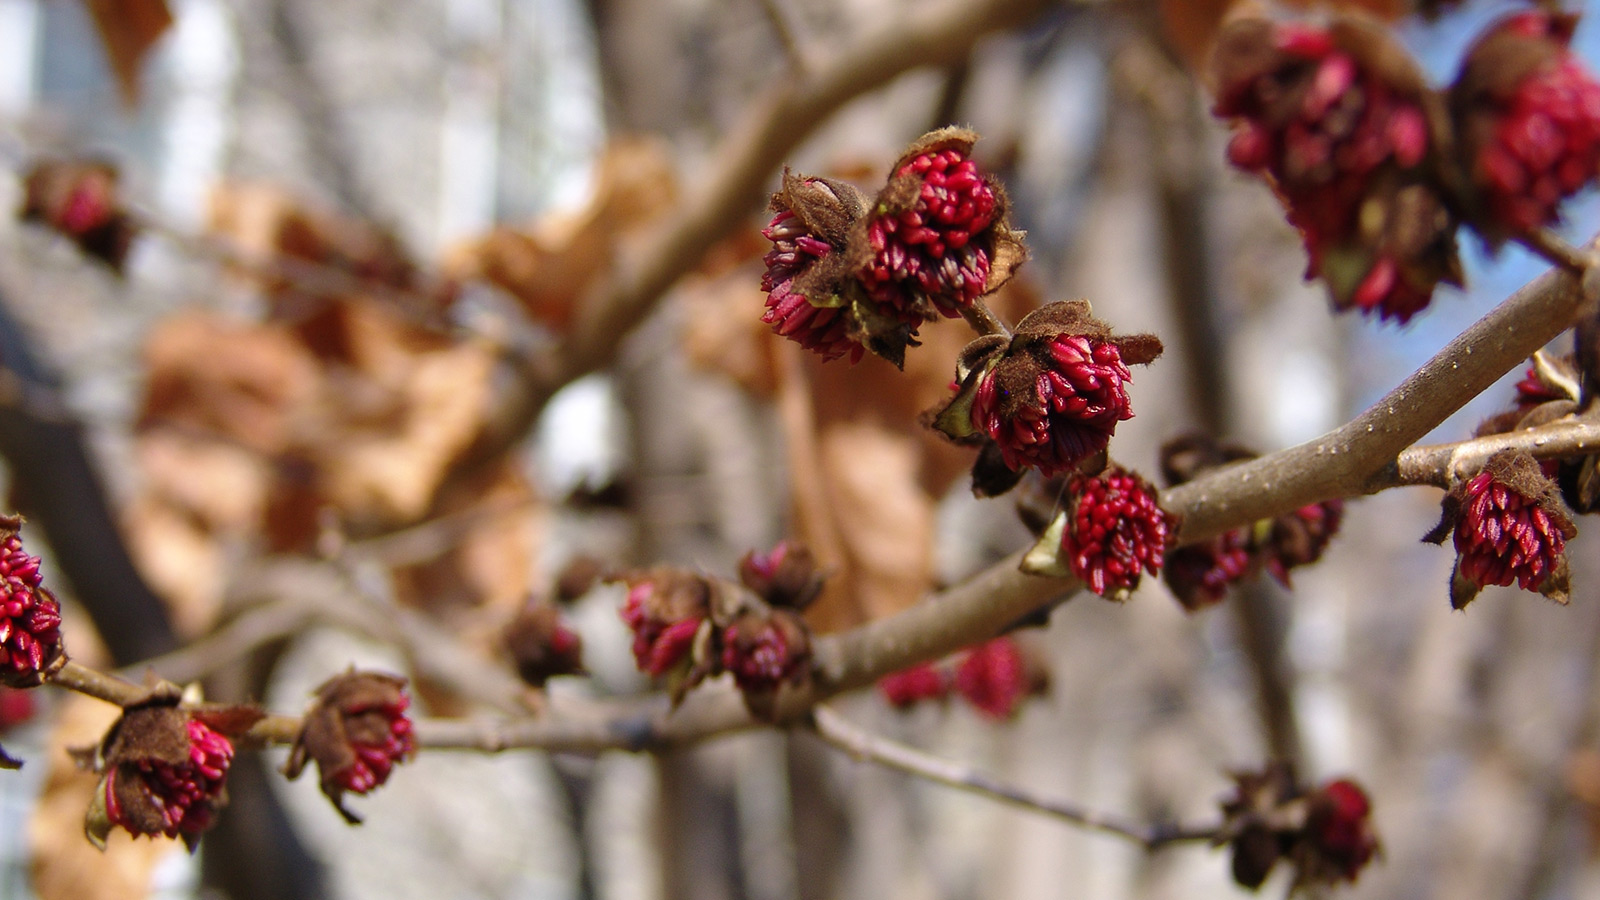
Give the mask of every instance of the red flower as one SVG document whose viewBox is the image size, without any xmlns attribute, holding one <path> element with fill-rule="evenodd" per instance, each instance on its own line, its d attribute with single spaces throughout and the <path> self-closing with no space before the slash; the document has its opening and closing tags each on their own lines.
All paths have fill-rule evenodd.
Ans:
<svg viewBox="0 0 1600 900">
<path fill-rule="evenodd" d="M 635 633 L 632 648 L 639 669 L 658 678 L 688 658 L 701 624 L 709 615 L 709 592 L 700 580 L 689 576 L 678 576 L 669 571 L 653 574 L 647 573 L 629 581 L 629 590 L 621 615 L 623 622 Z"/>
<path fill-rule="evenodd" d="M 1082 461 L 1106 448 L 1118 422 L 1133 416 L 1124 384 L 1132 377 L 1116 344 L 1080 334 L 1060 334 L 1034 352 L 1008 355 L 980 379 L 972 406 L 972 426 L 994 440 L 1006 465 L 1016 471 L 1031 465 L 1046 477 L 1072 469 Z"/>
<path fill-rule="evenodd" d="M 1060 547 L 1072 573 L 1100 596 L 1116 597 L 1136 587 L 1143 572 L 1158 573 L 1177 524 L 1174 516 L 1160 508 L 1155 489 L 1136 474 L 1114 465 L 1097 476 L 1074 476 L 1066 487 L 1071 500 Z"/>
<path fill-rule="evenodd" d="M 1033 686 L 1026 661 L 1015 641 L 1008 637 L 999 637 L 973 647 L 958 666 L 953 687 L 982 714 L 992 719 L 1003 720 L 1012 717 Z"/>
<path fill-rule="evenodd" d="M 1467 483 L 1462 501 L 1461 518 L 1456 525 L 1454 536 L 1459 575 L 1477 587 L 1491 585 L 1508 586 L 1515 581 L 1523 590 L 1542 591 L 1552 574 L 1565 567 L 1565 541 L 1572 528 L 1570 521 L 1542 505 L 1539 498 L 1526 496 L 1511 485 L 1498 480 L 1491 471 L 1484 470 Z"/>
<path fill-rule="evenodd" d="M 879 680 L 878 687 L 885 699 L 898 710 L 908 708 L 922 701 L 943 698 L 949 693 L 951 685 L 945 673 L 931 663 L 921 663 L 888 675 Z"/>
<path fill-rule="evenodd" d="M 1235 529 L 1201 543 L 1177 548 L 1167 553 L 1162 571 L 1163 579 L 1183 606 L 1191 612 L 1219 603 L 1225 598 L 1229 586 L 1248 577 L 1257 571 L 1245 532 Z"/>
<path fill-rule="evenodd" d="M 1291 587 L 1289 570 L 1318 562 L 1342 524 L 1343 502 L 1340 498 L 1307 505 L 1274 520 L 1261 549 L 1265 552 L 1267 569 L 1284 587 Z"/>
<path fill-rule="evenodd" d="M 1214 114 L 1237 119 L 1238 127 L 1228 147 L 1228 159 L 1236 166 L 1270 180 L 1306 244 L 1309 257 L 1307 276 L 1323 278 L 1338 309 L 1354 307 L 1404 322 L 1427 305 L 1438 282 L 1461 283 L 1454 243 L 1455 221 L 1425 165 L 1433 146 L 1428 113 L 1431 97 L 1419 70 L 1402 49 L 1380 29 L 1353 19 L 1337 18 L 1328 28 L 1245 17 L 1223 29 L 1213 70 L 1220 88 Z"/>
<path fill-rule="evenodd" d="M 317 762 L 322 790 L 346 820 L 353 824 L 362 821 L 342 805 L 343 793 L 366 794 L 386 782 L 395 765 L 415 754 L 413 727 L 407 713 L 410 701 L 404 690 L 406 679 L 381 673 L 351 671 L 331 679 L 318 688 L 315 700 L 304 716 L 301 731 L 295 741 L 284 773 L 291 779 L 298 776 L 309 760 Z"/>
<path fill-rule="evenodd" d="M 0 590 L 0 683 L 15 687 L 31 687 L 39 684 L 45 671 L 62 655 L 62 645 L 60 607 L 55 597 L 41 585 L 38 558 L 25 552 L 15 529 L 21 525 L 21 518 L 0 518 Z"/>
<path fill-rule="evenodd" d="M 177 759 L 157 753 L 137 753 L 117 760 L 108 770 L 102 784 L 105 813 L 111 825 L 122 827 L 133 835 L 181 837 L 191 844 L 212 825 L 215 814 L 225 803 L 224 781 L 235 751 L 229 739 L 197 719 L 184 717 L 181 726 L 182 751 Z M 128 720 L 138 721 L 138 712 L 129 712 L 122 727 L 128 729 Z M 162 726 L 169 722 L 163 717 Z"/>
<path fill-rule="evenodd" d="M 1342 779 L 1328 783 L 1310 797 L 1310 807 L 1300 844 L 1294 851 L 1298 883 L 1335 883 L 1339 881 L 1353 882 L 1378 851 L 1378 843 L 1370 824 L 1370 802 L 1364 790 L 1353 781 Z"/>
<path fill-rule="evenodd" d="M 1469 52 L 1450 96 L 1469 172 L 1478 191 L 1484 230 L 1493 238 L 1550 224 L 1559 219 L 1559 203 L 1589 183 L 1600 169 L 1600 85 L 1568 48 L 1577 18 L 1567 14 L 1527 11 L 1507 16 L 1490 27 Z"/>
<path fill-rule="evenodd" d="M 760 286 L 768 295 L 762 321 L 772 326 L 775 332 L 830 360 L 849 355 L 852 364 L 862 358 L 865 348 L 851 337 L 846 307 L 824 297 L 808 297 L 804 285 L 796 285 L 797 279 L 811 269 L 813 264 L 835 252 L 835 248 L 808 230 L 803 221 L 790 209 L 780 210 L 762 234 L 775 245 L 764 258 L 766 269 Z"/>
<path fill-rule="evenodd" d="M 732 674 L 739 688 L 747 694 L 775 692 L 784 682 L 796 682 L 802 678 L 810 661 L 810 643 L 804 625 L 797 615 L 787 610 L 775 609 L 765 615 L 754 613 L 742 615 L 726 628 L 723 634 L 722 667 Z"/>
<path fill-rule="evenodd" d="M 890 204 L 881 201 L 868 223 L 867 234 L 873 258 L 860 277 L 870 295 L 916 325 L 922 321 L 918 299 L 927 299 L 943 316 L 954 317 L 986 292 L 991 266 L 991 249 L 983 235 L 997 219 L 1000 204 L 995 191 L 968 156 L 970 145 L 937 147 L 915 155 L 898 167 L 891 179 L 908 185 L 898 190 L 910 201 Z"/>
</svg>

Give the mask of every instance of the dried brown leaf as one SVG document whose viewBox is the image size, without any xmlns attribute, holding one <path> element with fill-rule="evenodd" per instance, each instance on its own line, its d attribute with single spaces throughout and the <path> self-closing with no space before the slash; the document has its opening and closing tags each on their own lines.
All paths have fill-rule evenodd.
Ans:
<svg viewBox="0 0 1600 900">
<path fill-rule="evenodd" d="M 130 107 L 137 104 L 140 91 L 140 73 L 143 62 L 149 51 L 173 23 L 173 18 L 165 0 L 85 0 L 117 83 L 123 102 Z"/>
</svg>

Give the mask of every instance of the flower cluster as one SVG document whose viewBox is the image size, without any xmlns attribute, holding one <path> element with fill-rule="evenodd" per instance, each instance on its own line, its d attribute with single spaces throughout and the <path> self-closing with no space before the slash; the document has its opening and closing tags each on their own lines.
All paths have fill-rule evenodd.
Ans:
<svg viewBox="0 0 1600 900">
<path fill-rule="evenodd" d="M 1059 491 L 1063 508 L 1048 520 L 1037 543 L 1024 556 L 1021 569 L 1032 574 L 1076 577 L 1093 592 L 1108 599 L 1123 601 L 1139 584 L 1144 573 L 1158 574 L 1177 531 L 1178 517 L 1160 507 L 1157 489 L 1138 474 L 1111 463 L 1097 474 L 1078 473 L 1065 480 Z"/>
<path fill-rule="evenodd" d="M 23 522 L 19 516 L 0 516 L 0 677 L 0 684 L 21 688 L 37 686 L 48 671 L 63 660 L 60 604 L 50 591 L 42 586 L 39 559 L 24 551 L 18 532 Z"/>
<path fill-rule="evenodd" d="M 1491 456 L 1481 471 L 1456 485 L 1445 497 L 1440 524 L 1424 539 L 1438 544 L 1453 532 L 1457 558 L 1450 589 L 1452 607 L 1462 609 L 1487 585 L 1508 586 L 1515 583 L 1524 590 L 1535 591 L 1564 604 L 1568 600 L 1569 574 L 1565 545 L 1576 533 L 1572 513 L 1561 500 L 1559 487 L 1545 475 L 1538 461 L 1520 450 L 1504 450 Z"/>
<path fill-rule="evenodd" d="M 1016 473 L 1032 467 L 1046 477 L 1069 472 L 1106 449 L 1118 423 L 1133 416 L 1125 385 L 1131 377 L 1128 365 L 1151 363 L 1162 352 L 1159 340 L 1150 335 L 1113 336 L 1108 326 L 1093 317 L 1089 304 L 1082 300 L 1051 303 L 1021 319 L 1012 337 L 989 336 L 976 340 L 963 351 L 957 370 L 958 390 L 933 419 L 934 427 L 954 441 L 994 446 L 1002 465 Z"/>
<path fill-rule="evenodd" d="M 666 677 L 674 704 L 703 679 L 724 672 L 731 673 L 753 715 L 768 720 L 775 716 L 777 695 L 785 685 L 799 685 L 809 676 L 811 657 L 810 631 L 799 614 L 822 593 L 823 575 L 809 551 L 797 543 L 781 542 L 768 552 L 749 552 L 740 562 L 740 586 L 668 567 L 618 576 L 630 587 L 621 616 L 634 634 L 634 656 L 640 669 L 653 676 Z"/>
<path fill-rule="evenodd" d="M 940 316 L 955 317 L 1004 283 L 1025 255 L 1019 236 L 1008 224 L 1005 195 L 997 182 L 980 172 L 970 155 L 977 135 L 963 129 L 947 128 L 923 136 L 893 166 L 887 183 L 872 202 L 845 181 L 785 173 L 781 190 L 772 197 L 773 218 L 763 233 L 772 244 L 761 286 L 768 296 L 762 320 L 779 333 L 830 360 L 848 356 L 854 363 L 867 349 L 900 366 L 921 325 Z"/>
<path fill-rule="evenodd" d="M 144 700 L 128 705 L 95 752 L 91 763 L 102 776 L 86 819 L 85 831 L 92 843 L 103 849 L 111 829 L 119 827 L 133 835 L 181 838 L 193 851 L 203 833 L 214 824 L 216 814 L 226 805 L 225 778 L 235 753 L 232 741 L 262 717 L 260 710 L 241 706 L 205 713 L 180 707 L 177 691 L 157 690 Z"/>
<path fill-rule="evenodd" d="M 1181 604 L 1191 612 L 1222 602 L 1230 586 L 1256 576 L 1264 569 L 1286 588 L 1291 586 L 1291 570 L 1318 562 L 1343 523 L 1343 501 L 1336 498 L 1303 506 L 1276 518 L 1262 520 L 1250 526 L 1229 531 L 1205 541 L 1172 549 L 1166 556 L 1163 579 Z M 1257 454 L 1245 448 L 1220 444 L 1206 434 L 1188 434 L 1172 440 L 1162 448 L 1162 472 L 1169 486 L 1184 483 L 1202 472 L 1226 464 L 1254 458 Z"/>
<path fill-rule="evenodd" d="M 317 689 L 315 698 L 306 713 L 283 773 L 291 779 L 296 778 L 310 761 L 318 764 L 320 787 L 341 815 L 353 825 L 362 821 L 342 804 L 344 793 L 366 794 L 386 782 L 395 765 L 411 757 L 415 751 L 413 728 L 407 712 L 411 700 L 404 691 L 406 680 L 396 676 L 354 670 L 328 680 Z"/>
<path fill-rule="evenodd" d="M 949 663 L 922 663 L 883 677 L 878 684 L 880 692 L 890 704 L 898 709 L 906 709 L 926 700 L 944 699 L 953 691 L 961 696 L 986 718 L 1001 721 L 1015 717 L 1026 697 L 1043 693 L 1048 688 L 1049 678 L 1042 661 L 1031 654 L 1013 637 L 1002 636 L 973 646 Z"/>
<path fill-rule="evenodd" d="M 1223 838 L 1233 849 L 1232 870 L 1236 882 L 1253 890 L 1260 887 L 1280 859 L 1293 867 L 1295 888 L 1354 882 L 1379 851 L 1379 843 L 1371 824 L 1371 803 L 1365 791 L 1351 779 L 1337 779 L 1309 792 L 1298 786 L 1289 767 L 1274 764 L 1259 772 L 1235 774 L 1235 793 L 1223 802 Z"/>
<path fill-rule="evenodd" d="M 1238 126 L 1227 151 L 1233 165 L 1269 179 L 1305 242 L 1309 256 L 1307 277 L 1322 277 L 1337 309 L 1359 308 L 1403 323 L 1427 305 L 1437 283 L 1460 284 L 1461 274 L 1454 243 L 1456 220 L 1429 164 L 1439 145 L 1431 125 L 1440 119 L 1438 98 L 1428 89 L 1416 64 L 1382 29 L 1363 20 L 1340 18 L 1327 27 L 1244 17 L 1232 22 L 1219 37 L 1213 71 L 1219 88 L 1215 114 L 1237 120 Z"/>
<path fill-rule="evenodd" d="M 502 633 L 503 642 L 522 681 L 534 687 L 543 687 L 551 677 L 584 674 L 582 638 L 564 623 L 557 605 L 544 600 L 530 599 L 507 624 Z"/>
<path fill-rule="evenodd" d="M 1600 85 L 1568 47 L 1577 23 L 1576 15 L 1529 10 L 1508 16 L 1493 24 L 1469 51 L 1449 97 L 1459 134 L 1464 164 L 1477 195 L 1470 199 L 1486 234 L 1496 240 L 1558 221 L 1560 203 L 1600 174 Z"/>
</svg>

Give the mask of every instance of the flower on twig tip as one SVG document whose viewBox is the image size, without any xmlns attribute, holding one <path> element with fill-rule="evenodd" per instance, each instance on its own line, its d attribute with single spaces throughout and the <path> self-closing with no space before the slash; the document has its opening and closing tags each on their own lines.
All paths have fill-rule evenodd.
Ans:
<svg viewBox="0 0 1600 900">
<path fill-rule="evenodd" d="M 1536 591 L 1562 604 L 1568 601 L 1569 573 L 1565 543 L 1577 534 L 1570 512 L 1561 501 L 1558 486 L 1543 474 L 1538 462 L 1521 450 L 1503 450 L 1490 457 L 1482 471 L 1458 484 L 1446 495 L 1440 524 L 1424 539 L 1438 544 L 1453 531 L 1457 557 L 1450 588 L 1452 608 L 1463 609 L 1487 585 L 1508 586 L 1515 582 L 1522 590 Z"/>
<path fill-rule="evenodd" d="M 811 660 L 811 643 L 808 628 L 797 612 L 788 609 L 752 606 L 737 616 L 722 632 L 721 667 L 732 675 L 744 698 L 747 707 L 757 719 L 773 720 L 778 691 L 785 685 L 802 684 L 809 673 Z"/>
<path fill-rule="evenodd" d="M 60 605 L 52 593 L 41 585 L 40 558 L 28 554 L 23 548 L 18 531 L 24 522 L 20 516 L 0 516 L 0 684 L 21 688 L 37 686 L 49 671 L 63 662 Z"/>
<path fill-rule="evenodd" d="M 321 789 L 349 824 L 359 824 L 362 820 L 343 805 L 344 793 L 366 794 L 385 783 L 396 765 L 415 754 L 413 726 L 407 712 L 411 700 L 405 692 L 406 678 L 353 670 L 330 679 L 318 688 L 293 745 L 283 774 L 295 780 L 309 762 L 317 763 Z"/>
<path fill-rule="evenodd" d="M 1094 318 L 1086 300 L 1051 303 L 1021 319 L 1012 339 L 992 335 L 973 342 L 963 353 L 957 369 L 957 394 L 933 417 L 933 427 L 959 443 L 992 441 L 1004 465 L 1014 471 L 1032 467 L 1046 477 L 1070 471 L 1106 448 L 1118 423 L 1134 416 L 1125 386 L 1131 377 L 1128 365 L 1149 363 L 1161 354 L 1161 342 L 1152 335 L 1113 336 L 1108 326 Z"/>
<path fill-rule="evenodd" d="M 1337 16 L 1327 27 L 1242 16 L 1222 28 L 1212 69 L 1218 88 L 1215 115 L 1236 119 L 1238 126 L 1228 148 L 1228 158 L 1237 168 L 1260 174 L 1271 183 L 1306 243 L 1309 259 L 1306 276 L 1323 278 L 1336 309 L 1356 308 L 1404 323 L 1428 304 L 1437 283 L 1461 284 L 1461 270 L 1454 243 L 1457 223 L 1436 170 L 1439 140 L 1434 134 L 1447 128 L 1444 113 L 1413 60 L 1381 27 L 1361 19 Z"/>
<path fill-rule="evenodd" d="M 119 275 L 138 229 L 123 207 L 118 188 L 119 175 L 116 167 L 103 161 L 47 159 L 35 162 L 24 177 L 25 200 L 20 213 L 22 220 L 42 222 L 75 242 L 83 253 L 102 261 Z"/>
<path fill-rule="evenodd" d="M 118 826 L 133 835 L 181 838 L 192 852 L 227 801 L 224 781 L 234 755 L 233 741 L 264 715 L 257 708 L 245 706 L 203 711 L 181 708 L 176 690 L 157 690 L 144 700 L 127 706 L 97 749 L 76 754 L 102 773 L 85 821 L 85 834 L 101 850 L 111 830 Z"/>
<path fill-rule="evenodd" d="M 1275 763 L 1258 772 L 1234 773 L 1235 792 L 1221 804 L 1225 820 L 1216 843 L 1231 845 L 1233 877 L 1241 886 L 1258 889 L 1281 859 L 1295 868 L 1292 890 L 1354 881 L 1377 854 L 1380 846 L 1371 824 L 1371 803 L 1365 791 L 1351 779 L 1337 779 L 1309 792 L 1299 786 L 1289 766 Z"/>
<path fill-rule="evenodd" d="M 846 261 L 845 246 L 853 224 L 862 216 L 865 202 L 859 191 L 846 183 L 830 179 L 794 175 L 785 170 L 782 187 L 770 203 L 776 214 L 762 234 L 774 245 L 764 258 L 766 269 L 760 286 L 768 295 L 762 319 L 778 333 L 831 361 L 848 355 L 852 363 L 860 360 L 864 352 L 859 292 Z"/>
<path fill-rule="evenodd" d="M 520 678 L 531 687 L 542 687 L 551 677 L 584 674 L 582 638 L 564 623 L 558 607 L 547 601 L 531 598 L 507 624 L 502 633 L 503 642 L 513 661 Z"/>
<path fill-rule="evenodd" d="M 1560 203 L 1594 179 L 1600 168 L 1600 85 L 1568 47 L 1578 20 L 1576 15 L 1531 9 L 1506 16 L 1489 26 L 1468 52 L 1450 92 L 1451 111 L 1459 139 L 1461 156 L 1471 183 L 1474 224 L 1492 243 L 1558 221 Z"/>
<path fill-rule="evenodd" d="M 860 261 L 858 272 L 866 291 L 878 303 L 914 328 L 934 316 L 954 317 L 1000 285 L 1021 262 L 1024 254 L 1019 236 L 1007 224 L 1005 194 L 998 182 L 982 173 L 970 156 L 978 135 L 964 129 L 948 128 L 926 134 L 909 148 L 892 167 L 890 178 L 865 220 L 865 245 L 852 248 Z"/>
</svg>

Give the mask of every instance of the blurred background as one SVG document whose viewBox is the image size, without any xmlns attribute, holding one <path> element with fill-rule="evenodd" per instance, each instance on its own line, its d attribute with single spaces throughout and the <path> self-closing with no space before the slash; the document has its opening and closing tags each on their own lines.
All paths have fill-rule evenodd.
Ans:
<svg viewBox="0 0 1600 900">
<path fill-rule="evenodd" d="M 166 677 L 206 680 L 208 692 L 293 712 L 320 681 L 354 662 L 412 674 L 424 711 L 465 715 L 506 706 L 498 627 L 579 553 L 624 566 L 666 561 L 727 574 L 744 551 L 801 535 L 837 573 L 813 624 L 834 630 L 901 609 L 1021 547 L 1028 538 L 1006 500 L 972 500 L 959 452 L 922 436 L 914 419 L 946 386 L 961 329 L 934 327 L 901 376 L 875 360 L 823 368 L 776 343 L 758 321 L 763 196 L 634 330 L 613 365 L 564 388 L 525 441 L 462 474 L 487 414 L 524 361 L 546 355 L 599 284 L 719 175 L 714 152 L 797 66 L 824 69 L 841 48 L 938 8 L 926 0 L 166 0 L 0 0 L 0 206 L 23 207 L 25 172 L 42 156 L 108 161 L 140 230 L 118 272 L 40 226 L 0 217 L 0 442 L 13 503 L 45 530 L 49 571 L 68 605 L 74 658 L 126 667 L 242 622 L 264 623 L 254 639 L 157 664 Z M 1052 689 L 998 723 L 955 701 L 895 712 L 873 691 L 835 701 L 851 721 L 1059 798 L 1145 820 L 1209 821 L 1236 771 L 1286 757 L 1311 781 L 1351 774 L 1371 789 L 1384 858 L 1344 893 L 1357 898 L 1600 897 L 1600 570 L 1587 532 L 1573 544 L 1573 605 L 1493 587 L 1465 614 L 1448 609 L 1449 551 L 1417 543 L 1438 518 L 1438 491 L 1412 488 L 1349 503 L 1342 537 L 1286 591 L 1267 579 L 1194 616 L 1151 580 L 1123 607 L 1082 596 L 1018 639 L 1049 668 Z M 172 843 L 122 840 L 95 854 L 79 831 L 88 787 L 62 749 L 95 741 L 111 714 L 92 702 L 53 694 L 12 718 L 3 742 L 29 766 L 0 778 L 0 895 L 17 898 L 258 897 L 723 900 L 1236 897 L 1224 851 L 1186 845 L 1157 853 L 850 760 L 803 733 L 755 732 L 657 756 L 425 753 L 357 807 L 367 824 L 348 828 L 310 782 L 275 777 L 282 753 L 239 767 L 226 820 L 193 860 Z M 1084 296 L 1120 331 L 1160 333 L 1168 355 L 1133 378 L 1134 409 L 1111 448 L 1121 462 L 1153 474 L 1161 442 L 1197 427 L 1269 452 L 1317 436 L 1363 409 L 1545 265 L 1513 246 L 1493 257 L 1464 237 L 1469 290 L 1445 290 L 1406 328 L 1329 315 L 1321 287 L 1301 282 L 1305 254 L 1267 187 L 1224 166 L 1225 133 L 1187 61 L 1203 43 L 1185 2 L 1063 2 L 981 41 L 958 63 L 913 69 L 828 116 L 788 158 L 795 170 L 877 182 L 905 143 L 949 122 L 979 131 L 978 161 L 1003 177 L 1033 255 L 1003 309 Z M 642 693 L 614 588 L 597 588 L 567 611 L 584 638 L 589 677 L 553 680 L 549 701 Z M 1469 0 L 1425 21 L 1397 2 L 1377 4 L 1441 85 L 1484 23 L 1521 3 Z M 1508 402 L 1519 369 L 1429 438 L 1455 441 Z M 1588 193 L 1567 205 L 1568 239 L 1600 229 L 1600 204 Z M 439 654 L 467 653 L 503 678 L 442 675 Z M 319 565 L 318 593 L 278 577 L 297 560 Z M 1583 23 L 1574 48 L 1600 65 L 1600 25 Z"/>
</svg>

